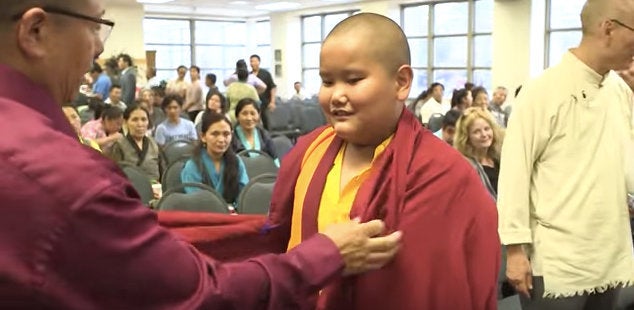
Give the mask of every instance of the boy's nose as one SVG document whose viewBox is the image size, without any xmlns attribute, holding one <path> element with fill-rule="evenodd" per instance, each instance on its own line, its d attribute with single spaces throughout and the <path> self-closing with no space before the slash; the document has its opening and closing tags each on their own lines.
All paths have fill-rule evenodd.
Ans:
<svg viewBox="0 0 634 310">
<path fill-rule="evenodd" d="M 345 105 L 348 101 L 347 95 L 346 95 L 344 90 L 342 88 L 338 88 L 333 91 L 333 94 L 331 98 L 331 103 L 337 105 Z"/>
</svg>

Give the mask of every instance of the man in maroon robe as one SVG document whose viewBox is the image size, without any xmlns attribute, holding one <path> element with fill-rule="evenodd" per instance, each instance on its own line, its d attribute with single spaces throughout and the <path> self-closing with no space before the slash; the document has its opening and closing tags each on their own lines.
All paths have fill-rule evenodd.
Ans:
<svg viewBox="0 0 634 310">
<path fill-rule="evenodd" d="M 103 49 L 103 44 L 114 24 L 101 18 L 105 7 L 101 0 L 4 0 L 0 12 L 0 108 L 0 199 L 0 306 L 10 309 L 294 309 L 336 277 L 354 274 L 381 267 L 390 260 L 398 248 L 400 233 L 378 238 L 384 227 L 380 220 L 361 224 L 352 221 L 333 226 L 284 255 L 263 255 L 244 262 L 222 264 L 205 256 L 158 225 L 156 215 L 142 205 L 138 195 L 118 168 L 99 153 L 81 144 L 62 112 L 61 104 L 70 100 L 78 90 L 80 79 Z"/>
</svg>

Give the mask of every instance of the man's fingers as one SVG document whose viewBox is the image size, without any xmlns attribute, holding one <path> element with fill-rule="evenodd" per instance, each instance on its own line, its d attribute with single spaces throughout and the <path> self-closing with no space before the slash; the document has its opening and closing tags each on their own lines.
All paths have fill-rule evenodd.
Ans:
<svg viewBox="0 0 634 310">
<path fill-rule="evenodd" d="M 522 283 L 514 287 L 517 293 L 521 294 L 530 299 L 530 293 L 528 288 L 526 285 L 526 283 L 522 282 Z"/>
<path fill-rule="evenodd" d="M 368 222 L 360 224 L 362 230 L 366 236 L 371 237 L 377 236 L 383 232 L 385 228 L 383 221 L 379 220 L 373 220 Z"/>
<path fill-rule="evenodd" d="M 392 260 L 395 255 L 398 251 L 400 247 L 396 246 L 389 250 L 388 251 L 372 253 L 369 254 L 366 260 L 367 264 L 374 265 L 383 265 L 387 263 Z"/>
<path fill-rule="evenodd" d="M 368 249 L 372 252 L 385 252 L 390 251 L 399 245 L 402 235 L 401 231 L 398 231 L 386 236 L 374 237 L 369 240 L 367 245 Z"/>
<path fill-rule="evenodd" d="M 527 273 L 525 282 L 528 289 L 531 290 L 533 289 L 532 282 L 532 275 L 529 271 L 529 273 Z"/>
</svg>

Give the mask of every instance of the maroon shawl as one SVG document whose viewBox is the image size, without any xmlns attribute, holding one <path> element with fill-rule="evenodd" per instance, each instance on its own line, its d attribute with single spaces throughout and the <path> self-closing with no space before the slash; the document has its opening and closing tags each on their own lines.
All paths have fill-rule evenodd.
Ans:
<svg viewBox="0 0 634 310">
<path fill-rule="evenodd" d="M 497 230 L 497 213 L 494 202 L 480 181 L 475 171 L 459 153 L 421 126 L 409 111 L 404 110 L 392 141 L 385 151 L 377 160 L 371 176 L 359 189 L 351 211 L 351 217 L 360 217 L 364 221 L 378 218 L 385 221 L 388 232 L 399 230 L 403 231 L 403 244 L 394 261 L 382 269 L 354 277 L 342 278 L 324 289 L 318 299 L 317 308 L 322 309 L 445 309 L 459 310 L 497 309 L 497 281 L 500 258 L 500 246 Z M 317 136 L 323 131 L 322 127 L 303 137 L 284 159 L 274 191 L 268 221 L 261 227 L 257 227 L 257 221 L 242 227 L 238 234 L 227 234 L 232 241 L 232 250 L 248 247 L 247 255 L 270 252 L 280 252 L 284 250 L 289 237 L 295 185 L 305 151 Z M 319 204 L 327 175 L 342 142 L 335 138 L 314 175 L 303 206 L 302 239 L 306 239 L 317 233 L 317 217 Z M 221 237 L 212 241 L 196 244 L 207 254 L 228 259 L 243 258 L 245 253 L 241 251 L 234 252 L 236 257 L 214 244 L 230 244 Z"/>
</svg>

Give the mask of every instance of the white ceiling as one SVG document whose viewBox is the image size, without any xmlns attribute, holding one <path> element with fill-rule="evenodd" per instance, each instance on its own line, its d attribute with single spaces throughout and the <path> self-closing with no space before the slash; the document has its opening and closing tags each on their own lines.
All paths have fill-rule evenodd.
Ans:
<svg viewBox="0 0 634 310">
<path fill-rule="evenodd" d="M 267 16 L 273 12 L 301 10 L 327 6 L 347 4 L 372 0 L 286 0 L 280 1 L 266 0 L 174 0 L 167 3 L 161 4 L 144 4 L 145 11 L 149 14 L 174 15 L 192 15 L 234 18 L 246 18 L 263 16 Z M 131 4 L 135 4 L 137 0 L 110 0 L 110 3 L 121 5 Z M 284 3 L 290 4 L 288 8 L 278 8 L 268 9 L 259 7 L 263 5 L 279 5 Z"/>
</svg>

